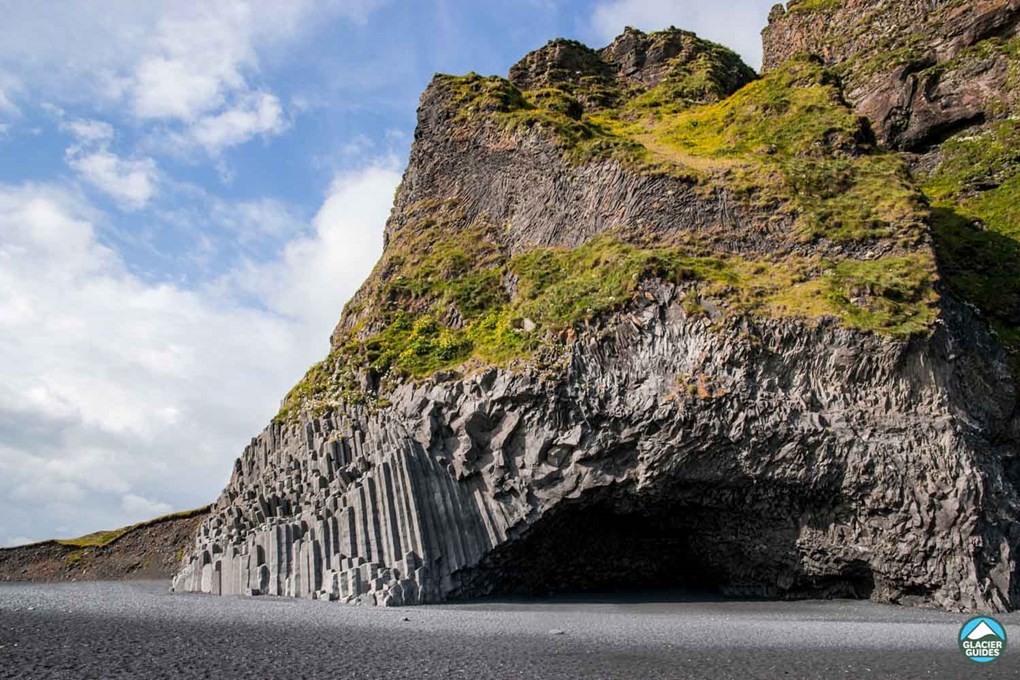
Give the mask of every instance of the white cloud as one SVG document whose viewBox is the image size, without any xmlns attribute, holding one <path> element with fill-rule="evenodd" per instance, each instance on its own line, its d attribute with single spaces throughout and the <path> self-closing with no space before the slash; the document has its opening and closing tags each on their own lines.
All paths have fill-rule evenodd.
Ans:
<svg viewBox="0 0 1020 680">
<path fill-rule="evenodd" d="M 154 501 L 136 494 L 128 493 L 122 497 L 121 505 L 125 513 L 129 516 L 156 517 L 171 513 L 173 509 L 172 506 L 164 502 Z"/>
<path fill-rule="evenodd" d="M 259 82 L 260 52 L 295 39 L 305 29 L 337 16 L 359 23 L 383 0 L 287 0 L 225 0 L 213 3 L 180 2 L 175 0 L 108 0 L 100 11 L 88 0 L 64 0 L 58 10 L 35 3 L 9 3 L 4 6 L 4 21 L 0 23 L 0 86 L 4 84 L 4 73 L 18 73 L 34 93 L 56 101 L 122 107 L 140 123 L 158 123 L 158 133 L 186 139 L 214 152 L 261 135 L 280 134 L 286 127 L 279 98 Z M 0 111 L 10 102 L 0 87 Z"/>
<path fill-rule="evenodd" d="M 157 176 L 157 166 L 153 159 L 125 160 L 106 150 L 80 155 L 72 155 L 68 160 L 69 166 L 90 183 L 113 198 L 122 207 L 128 210 L 136 210 L 145 206 L 156 192 Z"/>
<path fill-rule="evenodd" d="M 84 145 L 97 144 L 112 141 L 114 134 L 114 129 L 112 125 L 104 121 L 92 120 L 76 120 L 61 124 L 61 129 L 72 134 L 80 144 Z"/>
<path fill-rule="evenodd" d="M 60 527 L 73 534 L 135 522 L 168 510 L 200 505 L 215 499 L 243 445 L 267 423 L 285 393 L 310 364 L 324 356 L 341 307 L 367 274 L 381 248 L 382 229 L 399 176 L 393 169 L 374 168 L 337 178 L 312 224 L 294 237 L 293 226 L 270 226 L 292 236 L 279 258 L 265 265 L 251 264 L 200 290 L 149 282 L 131 273 L 118 253 L 98 240 L 96 224 L 105 217 L 74 193 L 43 185 L 0 186 L 0 436 L 0 545 L 23 537 L 46 538 Z M 245 204 L 237 213 L 274 214 L 273 204 Z"/>
<path fill-rule="evenodd" d="M 709 3 L 698 0 L 601 0 L 593 11 L 589 28 L 596 40 L 608 42 L 629 26 L 648 31 L 664 29 L 671 25 L 698 33 L 701 37 L 723 44 L 738 52 L 748 64 L 755 68 L 760 68 L 762 55 L 760 32 L 766 24 L 769 10 L 775 4 L 773 0 L 734 0 L 724 3 Z"/>
<path fill-rule="evenodd" d="M 152 158 L 124 159 L 108 150 L 115 134 L 113 126 L 103 121 L 93 120 L 75 120 L 62 123 L 60 128 L 76 137 L 76 143 L 66 150 L 66 162 L 76 173 L 90 184 L 113 198 L 120 207 L 126 210 L 137 210 L 146 206 L 157 190 L 159 172 L 155 162 Z"/>
<path fill-rule="evenodd" d="M 231 108 L 211 116 L 204 117 L 191 127 L 188 136 L 193 142 L 201 146 L 214 155 L 227 147 L 238 145 L 257 135 L 277 134 L 286 128 L 283 116 L 283 111 L 277 96 L 264 92 L 249 94 Z"/>
<path fill-rule="evenodd" d="M 190 119 L 222 104 L 227 91 L 242 89 L 247 85 L 242 70 L 252 70 L 257 63 L 252 44 L 252 8 L 245 3 L 228 2 L 211 5 L 204 11 L 188 16 L 166 16 L 161 19 L 149 52 L 136 67 L 130 87 L 135 114 L 143 118 L 167 118 Z"/>
<path fill-rule="evenodd" d="M 0 88 L 0 114 L 16 115 L 20 113 L 18 108 L 9 97 L 3 88 Z"/>
<path fill-rule="evenodd" d="M 355 291 L 383 251 L 380 227 L 387 218 L 399 175 L 391 165 L 370 167 L 359 172 L 342 175 L 333 182 L 328 196 L 313 220 L 313 233 L 295 239 L 286 245 L 278 261 L 264 266 L 250 265 L 233 272 L 228 279 L 230 288 L 248 292 L 264 302 L 273 312 L 305 319 L 321 328 L 334 326 L 347 296 L 338 296 L 337 291 Z"/>
<path fill-rule="evenodd" d="M 267 238 L 277 241 L 283 239 L 288 240 L 302 232 L 306 225 L 285 205 L 272 199 L 265 199 L 235 203 L 229 203 L 222 201 L 215 201 L 212 210 L 213 221 L 231 231 L 235 240 L 242 244 L 262 238 Z"/>
</svg>

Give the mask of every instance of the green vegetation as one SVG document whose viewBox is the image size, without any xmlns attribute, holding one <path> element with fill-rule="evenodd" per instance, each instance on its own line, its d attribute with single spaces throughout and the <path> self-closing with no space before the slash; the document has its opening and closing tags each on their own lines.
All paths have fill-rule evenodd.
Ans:
<svg viewBox="0 0 1020 680">
<path fill-rule="evenodd" d="M 947 140 L 942 147 L 942 162 L 934 172 L 923 179 L 923 187 L 934 207 L 933 229 L 940 259 L 949 285 L 965 299 L 975 304 L 991 322 L 1007 346 L 1015 351 L 1020 349 L 1020 120 L 1011 118 L 988 124 L 977 132 L 969 131 Z"/>
<path fill-rule="evenodd" d="M 429 228 L 408 227 L 401 246 L 384 256 L 377 271 L 389 271 L 389 279 L 372 279 L 357 328 L 346 333 L 326 360 L 312 368 L 287 397 L 277 418 L 287 420 L 304 409 L 327 408 L 339 400 L 360 401 L 357 376 L 366 370 L 383 379 L 424 377 L 442 369 L 468 364 L 491 365 L 518 359 L 533 359 L 540 348 L 562 346 L 570 330 L 629 304 L 644 280 L 656 279 L 684 285 L 689 289 L 690 311 L 699 311 L 698 296 L 722 302 L 728 313 L 809 318 L 832 316 L 852 327 L 900 337 L 927 332 L 936 317 L 933 260 L 923 255 L 890 256 L 867 262 L 800 257 L 755 261 L 733 256 L 699 255 L 674 246 L 641 246 L 625 242 L 615 235 L 605 235 L 576 248 L 534 248 L 511 258 L 490 240 L 496 232 L 478 225 L 459 234 L 449 232 L 456 220 L 451 217 L 429 221 Z M 420 248 L 424 240 L 438 245 L 432 251 Z M 512 280 L 517 295 L 506 293 Z"/>
<path fill-rule="evenodd" d="M 790 0 L 787 4 L 787 11 L 792 12 L 805 12 L 803 13 L 813 12 L 828 11 L 837 9 L 843 5 L 844 0 Z"/>
<path fill-rule="evenodd" d="M 849 327 L 900 337 L 927 333 L 937 316 L 936 265 L 923 244 L 928 207 L 900 158 L 875 148 L 857 116 L 843 100 L 837 78 L 816 60 L 800 58 L 758 80 L 726 49 L 699 43 L 656 87 L 620 86 L 610 98 L 589 51 L 562 58 L 579 60 L 578 71 L 550 72 L 555 59 L 540 53 L 518 66 L 518 81 L 539 84 L 523 93 L 503 78 L 440 76 L 436 83 L 457 135 L 469 137 L 498 131 L 510 137 L 535 127 L 556 141 L 569 163 L 615 158 L 632 171 L 678 175 L 709 193 L 723 189 L 764 216 L 780 215 L 779 224 L 794 224 L 791 245 L 818 239 L 839 242 L 884 240 L 894 253 L 866 261 L 785 254 L 754 259 L 706 250 L 690 239 L 685 243 L 648 241 L 649 234 L 608 233 L 572 249 L 539 247 L 511 254 L 502 227 L 481 220 L 470 224 L 455 201 L 428 201 L 402 210 L 378 267 L 346 311 L 329 356 L 311 369 L 287 396 L 277 418 L 285 420 L 379 394 L 395 381 L 420 378 L 452 367 L 462 371 L 521 360 L 536 362 L 555 361 L 580 327 L 631 304 L 643 281 L 655 279 L 682 286 L 687 312 L 700 315 L 708 305 L 723 310 L 723 314 L 836 319 Z M 592 108 L 592 101 L 611 101 L 615 107 Z M 573 49 L 570 43 L 556 43 L 551 48 Z"/>
<path fill-rule="evenodd" d="M 56 542 L 66 546 L 83 547 L 99 547 L 107 545 L 127 532 L 131 527 L 126 527 L 114 530 L 99 531 L 76 538 L 70 539 L 58 539 Z"/>
<path fill-rule="evenodd" d="M 661 113 L 675 113 L 696 105 L 717 102 L 724 99 L 758 77 L 743 61 L 738 55 L 726 47 L 698 39 L 694 34 L 674 30 L 658 34 L 650 34 L 654 42 L 660 34 L 664 40 L 680 35 L 687 45 L 687 50 L 655 87 L 630 96 L 620 109 L 621 117 L 628 117 L 631 113 L 657 110 Z"/>
<path fill-rule="evenodd" d="M 483 112 L 508 132 L 538 126 L 556 138 L 567 159 L 578 164 L 600 158 L 615 158 L 636 170 L 677 174 L 711 186 L 728 185 L 739 199 L 794 218 L 798 235 L 805 240 L 820 238 L 841 241 L 891 237 L 914 243 L 923 232 L 925 211 L 921 195 L 900 158 L 872 147 L 855 112 L 843 101 L 837 79 L 815 59 L 799 58 L 718 102 L 718 88 L 711 85 L 721 72 L 732 73 L 735 67 L 715 52 L 707 50 L 656 86 L 638 95 L 620 108 L 579 115 L 581 107 L 563 91 L 520 92 L 505 79 L 476 76 L 444 77 L 441 84 L 449 90 L 451 106 L 465 122 Z"/>
<path fill-rule="evenodd" d="M 463 122 L 466 130 L 473 130 L 477 116 L 486 116 L 508 132 L 519 132 L 536 127 L 552 134 L 568 159 L 576 163 L 584 163 L 595 159 L 615 157 L 630 163 L 638 163 L 646 154 L 640 144 L 602 128 L 589 117 L 582 114 L 583 109 L 579 101 L 563 90 L 552 88 L 546 88 L 530 93 L 528 98 L 508 81 L 498 77 L 483 77 L 476 74 L 462 76 L 439 76 L 436 84 L 448 93 L 447 104 L 457 119 Z"/>
<path fill-rule="evenodd" d="M 69 552 L 65 557 L 65 563 L 68 568 L 73 568 L 79 565 L 86 553 L 84 550 L 79 549 Z"/>
<path fill-rule="evenodd" d="M 802 239 L 823 237 L 838 241 L 894 236 L 913 242 L 924 230 L 923 198 L 914 186 L 904 163 L 894 155 L 878 151 L 865 142 L 859 119 L 842 99 L 837 80 L 814 59 L 793 59 L 781 69 L 749 85 L 719 103 L 693 108 L 670 117 L 641 121 L 629 131 L 640 138 L 643 132 L 652 138 L 657 157 L 689 168 L 712 169 L 724 173 L 724 179 L 741 197 L 794 215 Z"/>
</svg>

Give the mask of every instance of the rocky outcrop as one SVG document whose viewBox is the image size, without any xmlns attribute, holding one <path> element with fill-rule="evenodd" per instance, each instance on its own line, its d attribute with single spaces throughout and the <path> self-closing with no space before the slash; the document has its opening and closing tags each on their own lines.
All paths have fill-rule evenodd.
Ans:
<svg viewBox="0 0 1020 680">
<path fill-rule="evenodd" d="M 869 118 L 882 143 L 904 150 L 924 150 L 962 128 L 1005 115 L 1017 98 L 1013 49 L 1007 42 L 1017 35 L 1020 18 L 1020 3 L 1016 0 L 847 0 L 823 3 L 794 2 L 774 7 L 764 37 L 764 69 L 773 69 L 797 53 L 815 53 L 840 70 L 847 83 L 846 93 L 861 113 Z"/>
<path fill-rule="evenodd" d="M 557 40 L 511 68 L 510 79 L 438 76 L 423 95 L 411 158 L 386 229 L 386 250 L 373 275 L 348 306 L 333 336 L 331 353 L 288 396 L 280 416 L 246 448 L 173 584 L 177 590 L 312 597 L 364 604 L 405 605 L 487 594 L 599 587 L 705 585 L 739 595 L 869 597 L 877 601 L 996 611 L 1019 605 L 1020 498 L 1008 471 L 1017 450 L 1016 387 L 1007 356 L 971 308 L 936 292 L 924 207 L 899 160 L 872 147 L 828 74 L 807 59 L 782 76 L 748 85 L 736 111 L 727 107 L 731 53 L 675 30 L 649 35 L 630 30 L 601 52 Z M 762 119 L 801 103 L 806 115 L 823 114 L 788 137 L 761 130 Z M 804 230 L 805 195 L 826 203 L 819 221 L 853 226 L 839 233 Z M 839 200 L 849 191 L 863 191 L 880 210 L 859 214 Z M 717 147 L 691 139 L 720 124 Z"/>
<path fill-rule="evenodd" d="M 638 92 L 646 91 L 666 81 L 681 79 L 694 70 L 701 74 L 700 97 L 720 98 L 730 94 L 755 78 L 755 73 L 733 53 L 719 46 L 700 39 L 693 33 L 673 28 L 650 34 L 632 28 L 628 28 L 604 49 L 596 51 L 576 41 L 558 39 L 527 55 L 510 69 L 509 80 L 522 91 L 537 91 L 553 88 L 577 97 L 584 110 L 591 111 L 620 104 Z"/>
<path fill-rule="evenodd" d="M 1005 358 L 965 309 L 949 309 L 945 324 L 929 342 L 897 343 L 824 324 L 815 328 L 789 322 L 735 323 L 720 330 L 683 312 L 683 291 L 656 286 L 639 307 L 574 344 L 564 374 L 556 379 L 492 368 L 469 378 L 440 377 L 393 391 L 392 405 L 374 412 L 354 407 L 294 424 L 274 424 L 248 447 L 198 541 L 198 552 L 174 584 L 185 590 L 317 597 L 389 605 L 440 601 L 449 597 L 602 585 L 709 584 L 739 594 L 871 597 L 875 600 L 971 609 L 1008 609 L 1018 601 L 1016 494 L 996 462 L 1013 442 L 1005 428 L 1015 395 Z"/>
</svg>

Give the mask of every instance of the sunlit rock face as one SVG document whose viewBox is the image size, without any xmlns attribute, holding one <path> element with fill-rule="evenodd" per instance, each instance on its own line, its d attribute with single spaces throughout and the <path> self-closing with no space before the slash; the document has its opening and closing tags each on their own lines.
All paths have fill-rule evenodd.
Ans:
<svg viewBox="0 0 1020 680">
<path fill-rule="evenodd" d="M 1020 3 L 1016 0 L 840 0 L 829 2 L 791 2 L 788 11 L 777 5 L 764 32 L 764 69 L 776 68 L 796 53 L 816 53 L 837 69 L 846 81 L 847 97 L 869 118 L 881 142 L 906 150 L 923 150 L 970 126 L 1007 115 L 1017 100 L 1016 47 L 1013 43 L 1020 24 Z"/>
<path fill-rule="evenodd" d="M 289 394 L 279 417 L 246 448 L 173 584 L 178 591 L 311 597 L 374 605 L 408 605 L 484 595 L 636 587 L 707 587 L 742 596 L 789 597 L 845 596 L 956 609 L 1007 610 L 1020 603 L 1016 561 L 1020 504 L 1010 473 L 1016 457 L 1015 384 L 1008 356 L 978 313 L 945 290 L 937 276 L 925 205 L 900 160 L 873 144 L 840 92 L 839 80 L 808 59 L 781 71 L 774 14 L 768 64 L 776 74 L 759 81 L 733 55 L 680 30 L 648 35 L 630 29 L 601 52 L 557 40 L 510 69 L 510 80 L 438 77 L 423 95 L 411 158 L 387 228 L 384 258 L 340 319 L 330 355 Z M 740 146 L 720 127 L 718 148 L 684 141 L 751 110 L 751 119 L 789 113 L 773 102 L 806 100 L 804 110 L 846 126 L 845 138 L 812 122 L 792 141 L 760 129 L 760 146 Z M 831 163 L 847 192 L 870 186 L 876 204 L 897 209 L 841 215 L 828 187 L 798 185 L 787 195 L 777 188 Z M 813 194 L 829 208 L 807 221 Z"/>
</svg>

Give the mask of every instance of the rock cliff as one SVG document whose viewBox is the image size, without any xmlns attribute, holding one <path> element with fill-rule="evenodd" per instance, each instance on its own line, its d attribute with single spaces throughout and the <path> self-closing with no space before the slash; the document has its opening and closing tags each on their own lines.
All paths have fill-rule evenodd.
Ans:
<svg viewBox="0 0 1020 680">
<path fill-rule="evenodd" d="M 947 289 L 976 308 L 1014 358 L 1020 349 L 1020 166 L 1020 3 L 1015 0 L 808 0 L 775 6 L 763 35 L 765 70 L 776 68 L 803 53 L 819 56 L 843 81 L 848 99 L 867 120 L 882 144 L 901 151 L 931 207 L 930 231 Z"/>
<path fill-rule="evenodd" d="M 778 57 L 779 16 L 773 15 L 768 72 L 760 79 L 729 50 L 677 29 L 648 34 L 629 29 L 602 51 L 560 39 L 528 55 L 504 77 L 437 76 L 422 96 L 412 153 L 386 229 L 384 255 L 333 331 L 331 353 L 289 393 L 275 421 L 245 449 L 174 582 L 178 590 L 299 596 L 384 605 L 414 604 L 483 594 L 602 587 L 698 585 L 736 594 L 779 597 L 846 596 L 965 609 L 1004 610 L 1020 605 L 1018 495 L 1010 470 L 1017 446 L 1015 382 L 1008 355 L 980 315 L 941 282 L 929 205 L 904 158 L 878 144 L 837 69 L 800 49 L 808 30 L 791 23 L 785 58 Z"/>
</svg>

